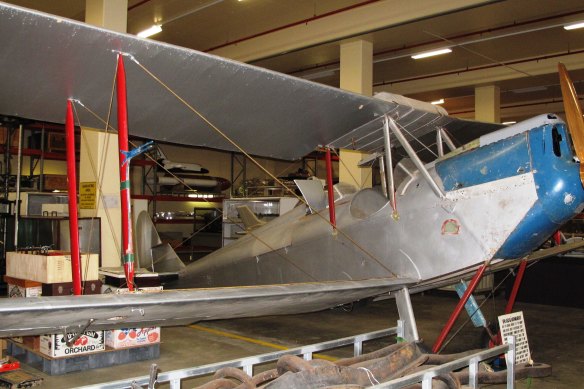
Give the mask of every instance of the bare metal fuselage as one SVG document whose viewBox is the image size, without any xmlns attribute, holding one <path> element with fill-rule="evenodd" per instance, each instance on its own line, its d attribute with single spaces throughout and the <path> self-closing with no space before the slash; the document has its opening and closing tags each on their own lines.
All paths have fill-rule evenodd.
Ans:
<svg viewBox="0 0 584 389">
<path fill-rule="evenodd" d="M 519 256 L 537 248 L 551 233 L 578 212 L 584 197 L 578 174 L 578 163 L 573 160 L 564 125 L 560 123 L 539 123 L 537 127 L 427 165 L 429 173 L 446 192 L 445 198 L 439 198 L 417 171 L 410 169 L 396 189 L 398 217 L 392 217 L 393 210 L 385 197 L 369 188 L 339 199 L 335 203 L 338 232 L 334 232 L 328 221 L 328 210 L 324 209 L 317 214 L 307 214 L 306 207 L 302 205 L 224 248 L 187 267 L 178 284 L 182 287 L 201 287 L 280 284 L 303 282 L 371 279 L 376 278 L 401 278 L 421 281 L 435 278 L 477 265 L 487 260 L 509 258 L 508 253 Z M 563 131 L 563 142 L 554 145 L 553 131 Z M 513 244 L 512 238 L 523 232 L 526 236 L 522 237 L 523 245 Z M 559 156 L 551 151 L 555 149 L 564 151 Z"/>
</svg>

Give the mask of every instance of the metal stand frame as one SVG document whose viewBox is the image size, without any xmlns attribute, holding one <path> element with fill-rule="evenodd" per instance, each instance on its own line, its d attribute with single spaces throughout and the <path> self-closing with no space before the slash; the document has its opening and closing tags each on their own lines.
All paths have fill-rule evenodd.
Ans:
<svg viewBox="0 0 584 389">
<path fill-rule="evenodd" d="M 395 298 L 399 316 L 398 325 L 398 336 L 408 341 L 418 341 L 419 337 L 416 323 L 410 297 L 409 291 L 407 287 L 405 287 L 395 293 Z"/>
<path fill-rule="evenodd" d="M 230 189 L 232 197 L 240 197 L 237 192 L 237 188 L 236 183 L 240 180 L 244 189 L 244 196 L 247 196 L 246 178 L 247 168 L 247 159 L 245 155 L 232 152 L 231 155 L 231 189 Z"/>
</svg>

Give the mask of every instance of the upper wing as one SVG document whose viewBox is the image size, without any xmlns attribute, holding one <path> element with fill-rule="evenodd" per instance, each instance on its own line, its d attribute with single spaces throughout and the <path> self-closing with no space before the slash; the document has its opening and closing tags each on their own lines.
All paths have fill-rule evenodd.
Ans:
<svg viewBox="0 0 584 389">
<path fill-rule="evenodd" d="M 435 131 L 441 128 L 447 130 L 463 143 L 478 138 L 482 135 L 499 129 L 505 126 L 498 124 L 464 120 L 449 116 L 445 110 L 441 107 L 411 99 L 398 95 L 382 92 L 375 97 L 389 103 L 390 109 L 386 114 L 392 117 L 399 125 L 406 138 L 410 142 L 415 139 L 420 141 L 411 144 L 415 151 L 419 153 L 422 160 L 432 160 L 432 156 L 425 155 L 430 152 L 425 145 L 434 145 L 436 141 L 435 136 Z M 342 148 L 358 150 L 370 153 L 381 152 L 384 148 L 383 124 L 384 125 L 383 117 L 379 117 L 331 141 L 328 145 L 335 148 Z M 392 147 L 399 148 L 400 146 L 394 134 L 390 134 Z"/>
<path fill-rule="evenodd" d="M 130 294 L 113 294 L 81 296 L 24 298 L 0 299 L 0 338 L 15 336 L 78 331 L 89 324 L 88 328 L 96 330 L 138 326 L 164 326 L 186 324 L 198 321 L 268 315 L 302 313 L 320 310 L 378 295 L 395 290 L 414 281 L 405 279 L 373 279 L 371 280 L 289 284 L 260 286 L 178 290 L 158 293 Z"/>
<path fill-rule="evenodd" d="M 249 153 L 284 159 L 298 159 L 343 133 L 372 120 L 388 110 L 386 102 L 188 49 L 105 30 L 82 23 L 0 3 L 0 46 L 3 52 L 0 58 L 0 114 L 60 123 L 64 122 L 66 98 L 75 98 L 103 117 L 107 115 L 118 51 L 130 54 L 163 82 Z M 129 128 L 131 134 L 163 141 L 229 150 L 236 150 L 131 60 L 126 59 L 128 94 Z M 80 107 L 78 111 L 81 125 L 104 129 L 104 124 Z"/>
<path fill-rule="evenodd" d="M 469 124 L 447 116 L 445 111 L 435 110 L 432 114 L 411 105 L 409 99 L 381 99 L 364 96 L 188 49 L 105 30 L 82 23 L 5 4 L 0 2 L 0 45 L 4 54 L 0 57 L 0 114 L 59 123 L 64 122 L 66 98 L 74 98 L 105 119 L 108 111 L 118 52 L 128 53 L 159 79 L 161 84 L 130 59 L 126 60 L 130 133 L 137 136 L 176 143 L 236 151 L 234 146 L 216 133 L 202 120 L 163 87 L 162 82 L 250 154 L 293 160 L 304 156 L 320 145 L 327 145 L 353 130 L 368 125 L 378 126 L 380 117 L 388 112 L 408 131 L 420 135 L 434 128 L 458 123 Z M 78 107 L 79 125 L 104 129 L 104 124 L 83 108 Z M 360 134 L 354 133 L 337 145 L 356 149 Z"/>
</svg>

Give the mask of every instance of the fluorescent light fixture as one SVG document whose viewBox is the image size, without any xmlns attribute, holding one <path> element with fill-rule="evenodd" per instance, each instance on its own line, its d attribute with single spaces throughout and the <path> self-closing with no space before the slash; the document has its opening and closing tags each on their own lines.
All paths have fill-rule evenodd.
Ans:
<svg viewBox="0 0 584 389">
<path fill-rule="evenodd" d="M 425 52 L 424 52 L 417 54 L 411 56 L 411 58 L 416 59 L 420 59 L 435 56 L 450 53 L 453 51 L 449 48 L 445 48 L 443 49 L 436 50 Z"/>
<path fill-rule="evenodd" d="M 505 125 L 509 125 L 516 124 L 516 121 L 506 121 L 508 122 L 504 122 L 501 124 Z"/>
<path fill-rule="evenodd" d="M 146 38 L 156 34 L 162 31 L 162 29 L 161 25 L 154 25 L 149 28 L 145 30 L 138 33 L 137 36 L 142 38 Z"/>
<path fill-rule="evenodd" d="M 572 23 L 574 24 L 565 25 L 564 28 L 566 30 L 572 30 L 582 28 L 584 28 L 584 21 L 580 21 L 582 22 Z"/>
<path fill-rule="evenodd" d="M 437 105 L 444 104 L 444 99 L 438 99 L 440 100 L 432 101 L 431 104 L 433 105 Z"/>
</svg>

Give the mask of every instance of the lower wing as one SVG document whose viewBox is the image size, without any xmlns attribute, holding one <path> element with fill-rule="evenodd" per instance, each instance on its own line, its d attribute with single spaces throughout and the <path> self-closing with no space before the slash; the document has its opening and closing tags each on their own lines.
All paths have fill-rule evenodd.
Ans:
<svg viewBox="0 0 584 389">
<path fill-rule="evenodd" d="M 3 299 L 0 303 L 0 337 L 76 332 L 89 329 L 93 330 L 110 329 L 126 327 L 165 326 L 187 324 L 199 321 L 267 315 L 290 314 L 316 311 L 387 293 L 416 281 L 407 279 L 389 278 L 357 281 L 345 281 L 220 288 L 175 290 L 156 293 L 113 294 L 82 296 L 25 298 Z"/>
</svg>

